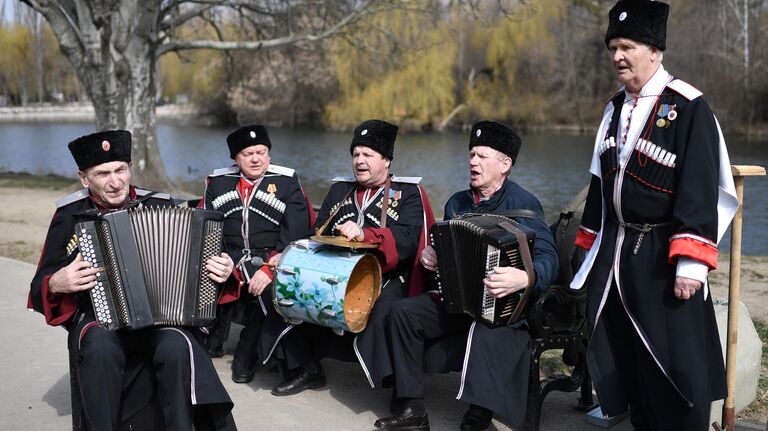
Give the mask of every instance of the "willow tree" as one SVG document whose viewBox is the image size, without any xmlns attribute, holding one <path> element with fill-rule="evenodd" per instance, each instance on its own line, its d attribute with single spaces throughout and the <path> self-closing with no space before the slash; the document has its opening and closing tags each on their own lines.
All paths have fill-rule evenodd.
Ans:
<svg viewBox="0 0 768 431">
<path fill-rule="evenodd" d="M 174 189 L 165 169 L 156 143 L 156 61 L 162 56 L 169 53 L 192 49 L 235 50 L 262 50 L 317 41 L 347 33 L 365 17 L 401 5 L 399 1 L 389 0 L 118 0 L 19 0 L 43 15 L 57 38 L 61 50 L 71 64 L 94 107 L 97 130 L 120 128 L 133 132 L 134 181 L 145 186 L 165 190 Z M 203 20 L 214 29 L 215 38 L 180 37 L 180 28 L 193 20 Z M 221 30 L 236 27 L 238 32 Z"/>
<path fill-rule="evenodd" d="M 339 39 L 335 45 L 336 52 L 333 58 L 333 68 L 340 87 L 339 97 L 326 108 L 326 122 L 334 128 L 350 127 L 367 118 L 384 118 L 407 124 L 414 128 L 428 128 L 434 126 L 455 107 L 455 79 L 452 71 L 456 53 L 456 43 L 451 37 L 451 30 L 443 18 L 440 9 L 428 14 L 412 14 L 404 10 L 395 10 L 377 16 L 371 22 L 371 31 L 353 41 Z"/>
<path fill-rule="evenodd" d="M 465 95 L 468 115 L 477 117 L 504 120 L 513 120 L 517 124 L 533 123 L 541 124 L 546 122 L 553 109 L 553 102 L 547 98 L 552 94 L 551 79 L 557 71 L 553 67 L 556 62 L 555 54 L 557 47 L 551 26 L 557 26 L 561 17 L 563 0 L 542 0 L 533 5 L 521 3 L 512 6 L 503 14 L 490 8 L 487 12 L 489 16 L 490 28 L 484 31 L 474 31 L 470 36 L 470 49 L 485 53 L 485 66 L 482 72 L 468 82 Z"/>
</svg>

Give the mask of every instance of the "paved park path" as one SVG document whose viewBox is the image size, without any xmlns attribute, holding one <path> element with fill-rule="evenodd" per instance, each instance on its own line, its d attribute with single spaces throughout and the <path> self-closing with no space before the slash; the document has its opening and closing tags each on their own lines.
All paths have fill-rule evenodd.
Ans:
<svg viewBox="0 0 768 431">
<path fill-rule="evenodd" d="M 30 281 L 35 270 L 34 265 L 0 257 L 0 369 L 0 430 L 37 430 L 54 431 L 71 429 L 70 406 L 66 344 L 66 333 L 63 329 L 46 326 L 41 315 L 25 310 L 26 299 Z M 326 388 L 283 398 L 272 396 L 269 389 L 280 380 L 277 374 L 264 370 L 248 385 L 238 385 L 230 380 L 230 371 L 233 335 L 225 348 L 231 353 L 213 361 L 235 404 L 233 414 L 240 430 L 289 430 L 293 431 L 372 430 L 376 417 L 387 414 L 389 391 L 370 389 L 358 364 L 324 361 L 329 384 Z M 430 376 L 427 382 L 427 402 L 432 430 L 456 430 L 467 405 L 454 399 L 460 376 L 454 374 Z M 601 429 L 584 423 L 584 415 L 572 409 L 578 395 L 553 393 L 548 396 L 544 406 L 541 431 L 597 431 Z M 495 420 L 490 430 L 512 430 L 509 426 Z M 632 430 L 628 420 L 611 429 L 617 431 Z"/>
</svg>

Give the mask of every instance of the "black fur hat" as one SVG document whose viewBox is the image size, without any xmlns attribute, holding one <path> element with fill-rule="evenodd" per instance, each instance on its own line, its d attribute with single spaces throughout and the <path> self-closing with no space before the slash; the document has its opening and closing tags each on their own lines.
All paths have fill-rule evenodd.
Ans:
<svg viewBox="0 0 768 431">
<path fill-rule="evenodd" d="M 352 154 L 355 146 L 366 146 L 376 151 L 389 160 L 393 159 L 394 144 L 398 130 L 398 126 L 382 120 L 368 120 L 363 122 L 354 129 L 354 135 L 350 147 L 350 154 Z"/>
<path fill-rule="evenodd" d="M 518 154 L 522 144 L 522 140 L 516 131 L 502 124 L 491 121 L 480 121 L 473 125 L 470 137 L 469 146 L 470 151 L 474 146 L 487 146 L 503 153 L 511 158 L 514 166 Z"/>
<path fill-rule="evenodd" d="M 131 156 L 132 136 L 129 131 L 123 130 L 108 130 L 83 136 L 72 141 L 67 145 L 80 171 L 84 171 L 91 167 L 101 164 L 116 161 L 131 162 Z"/>
<path fill-rule="evenodd" d="M 272 146 L 265 126 L 253 124 L 241 127 L 228 135 L 227 140 L 231 158 L 235 159 L 236 155 L 242 150 L 250 146 L 261 144 L 267 146 L 270 150 Z"/>
<path fill-rule="evenodd" d="M 664 52 L 666 45 L 666 26 L 669 10 L 669 5 L 660 1 L 644 0 L 619 0 L 609 13 L 609 24 L 605 38 L 605 43 L 607 47 L 611 39 L 619 37 L 626 38 L 654 46 Z"/>
</svg>

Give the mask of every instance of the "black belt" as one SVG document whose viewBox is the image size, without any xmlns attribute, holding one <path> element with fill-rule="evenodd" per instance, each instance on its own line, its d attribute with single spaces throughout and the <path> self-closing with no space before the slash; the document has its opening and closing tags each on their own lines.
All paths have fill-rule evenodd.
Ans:
<svg viewBox="0 0 768 431">
<path fill-rule="evenodd" d="M 671 222 L 651 223 L 633 223 L 625 222 L 614 219 L 614 222 L 627 229 L 633 230 L 639 233 L 637 240 L 633 249 L 633 254 L 636 255 L 638 254 L 640 246 L 646 234 L 650 232 L 654 229 L 671 225 Z"/>
</svg>

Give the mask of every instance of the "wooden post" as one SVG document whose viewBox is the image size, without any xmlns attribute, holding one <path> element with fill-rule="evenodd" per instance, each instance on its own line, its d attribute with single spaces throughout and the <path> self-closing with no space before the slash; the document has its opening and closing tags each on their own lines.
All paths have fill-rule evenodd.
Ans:
<svg viewBox="0 0 768 431">
<path fill-rule="evenodd" d="M 723 431 L 734 431 L 735 406 L 736 364 L 738 331 L 739 311 L 741 253 L 744 176 L 763 176 L 767 174 L 765 168 L 758 166 L 731 165 L 739 206 L 731 225 L 731 249 L 729 273 L 729 286 L 728 309 L 726 364 L 727 396 L 723 406 L 722 417 Z"/>
</svg>

